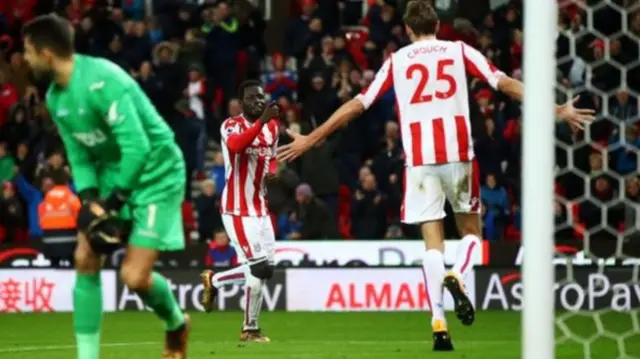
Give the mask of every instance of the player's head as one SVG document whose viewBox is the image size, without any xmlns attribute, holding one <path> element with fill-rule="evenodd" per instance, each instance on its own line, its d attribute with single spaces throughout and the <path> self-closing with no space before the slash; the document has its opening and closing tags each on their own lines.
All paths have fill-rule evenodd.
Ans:
<svg viewBox="0 0 640 359">
<path fill-rule="evenodd" d="M 38 17 L 26 24 L 23 28 L 25 59 L 28 62 L 36 77 L 51 77 L 55 64 L 58 60 L 71 58 L 74 51 L 73 31 L 69 23 L 56 15 L 44 15 Z"/>
<path fill-rule="evenodd" d="M 407 5 L 403 20 L 405 24 L 406 31 L 410 39 L 414 41 L 421 36 L 434 35 L 437 33 L 439 26 L 439 21 L 437 13 L 433 7 L 425 0 L 411 0 Z"/>
<path fill-rule="evenodd" d="M 260 117 L 265 109 L 266 101 L 265 94 L 261 83 L 256 80 L 247 80 L 240 85 L 238 95 L 242 103 L 242 108 L 244 115 L 251 119 L 256 119 Z"/>
</svg>

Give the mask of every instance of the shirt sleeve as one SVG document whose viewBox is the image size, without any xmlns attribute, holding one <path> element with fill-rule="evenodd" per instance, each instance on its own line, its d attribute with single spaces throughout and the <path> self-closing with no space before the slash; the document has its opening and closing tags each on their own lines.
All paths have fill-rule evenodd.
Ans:
<svg viewBox="0 0 640 359">
<path fill-rule="evenodd" d="M 376 74 L 374 79 L 371 84 L 358 95 L 354 98 L 361 102 L 366 110 L 388 91 L 393 87 L 393 74 L 392 57 L 389 57 L 383 64 Z"/>
<path fill-rule="evenodd" d="M 462 53 L 465 65 L 465 69 L 468 74 L 478 78 L 489 84 L 493 89 L 497 89 L 498 83 L 501 77 L 505 74 L 496 68 L 481 52 L 463 42 L 459 42 L 462 48 Z"/>
<path fill-rule="evenodd" d="M 75 139 L 63 126 L 57 126 L 67 154 L 67 158 L 71 167 L 74 183 L 76 188 L 79 192 L 88 189 L 98 189 L 98 185 L 97 170 L 92 159 L 91 155 L 88 150 Z"/>
<path fill-rule="evenodd" d="M 109 127 L 119 147 L 121 156 L 120 163 L 120 171 L 115 187 L 124 190 L 130 190 L 134 188 L 144 167 L 147 156 L 151 149 L 151 145 L 143 126 L 142 121 L 137 111 L 132 94 L 132 90 L 114 83 L 106 83 L 101 89 L 94 91 L 96 95 L 95 102 L 96 109 Z"/>
<path fill-rule="evenodd" d="M 221 138 L 226 145 L 230 152 L 238 153 L 246 149 L 255 139 L 259 134 L 263 125 L 261 121 L 256 121 L 252 126 L 245 130 L 243 130 L 243 126 L 237 121 L 232 118 L 226 120 L 221 127 Z"/>
</svg>

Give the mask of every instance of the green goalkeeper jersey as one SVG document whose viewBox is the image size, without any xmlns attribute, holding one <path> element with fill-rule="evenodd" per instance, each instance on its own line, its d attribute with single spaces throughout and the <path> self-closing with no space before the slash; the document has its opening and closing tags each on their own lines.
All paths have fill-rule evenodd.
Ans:
<svg viewBox="0 0 640 359">
<path fill-rule="evenodd" d="M 184 191 L 185 179 L 185 168 L 183 156 L 175 142 L 173 132 L 161 117 L 136 81 L 118 66 L 108 60 L 75 54 L 71 81 L 66 88 L 52 83 L 47 92 L 46 100 L 49 111 L 58 129 L 66 149 L 76 187 L 78 192 L 95 187 L 103 197 L 115 188 L 131 191 L 130 205 L 136 206 L 153 203 Z"/>
</svg>

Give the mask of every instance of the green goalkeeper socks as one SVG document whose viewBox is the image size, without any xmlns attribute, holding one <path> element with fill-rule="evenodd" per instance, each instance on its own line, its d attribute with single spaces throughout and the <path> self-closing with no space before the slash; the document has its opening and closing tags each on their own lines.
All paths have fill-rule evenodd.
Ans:
<svg viewBox="0 0 640 359">
<path fill-rule="evenodd" d="M 177 329 L 184 324 L 184 314 L 181 309 L 172 292 L 166 279 L 159 274 L 154 272 L 152 275 L 152 286 L 147 293 L 138 293 L 145 303 L 147 305 L 152 308 L 158 317 L 163 320 L 167 331 L 171 331 Z"/>
<path fill-rule="evenodd" d="M 73 304 L 74 308 L 73 323 L 76 337 L 77 355 L 77 359 L 98 359 L 100 350 L 100 329 L 102 318 L 102 299 L 101 280 L 100 273 L 92 274 L 81 274 L 77 273 L 75 285 L 73 292 Z"/>
</svg>

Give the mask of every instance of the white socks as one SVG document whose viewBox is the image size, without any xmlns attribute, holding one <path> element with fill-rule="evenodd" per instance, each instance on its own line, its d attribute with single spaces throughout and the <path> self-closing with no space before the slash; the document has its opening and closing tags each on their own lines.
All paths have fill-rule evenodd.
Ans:
<svg viewBox="0 0 640 359">
<path fill-rule="evenodd" d="M 211 283 L 215 288 L 219 288 L 225 285 L 244 285 L 245 292 L 245 296 L 243 300 L 244 306 L 243 330 L 259 329 L 258 318 L 262 307 L 263 297 L 262 288 L 265 282 L 252 275 L 248 264 L 244 264 L 235 268 L 214 274 L 211 279 Z"/>
<path fill-rule="evenodd" d="M 262 289 L 264 283 L 265 282 L 250 274 L 248 274 L 246 283 L 245 284 L 245 293 L 244 304 L 245 302 L 244 315 L 243 330 L 255 330 L 259 328 L 258 319 L 261 310 L 263 298 Z"/>
<path fill-rule="evenodd" d="M 459 242 L 457 250 L 455 263 L 452 269 L 452 271 L 462 279 L 464 279 L 467 273 L 473 269 L 473 260 L 474 254 L 478 251 L 481 244 L 480 240 L 477 236 L 473 235 L 466 235 Z"/>
<path fill-rule="evenodd" d="M 444 278 L 445 272 L 444 257 L 443 253 L 435 249 L 429 249 L 424 253 L 422 263 L 425 285 L 429 299 L 432 315 L 432 327 L 437 319 L 446 322 L 443 301 L 443 288 L 442 283 Z"/>
<path fill-rule="evenodd" d="M 241 285 L 245 283 L 247 274 L 249 273 L 249 268 L 247 264 L 243 264 L 235 268 L 225 271 L 216 273 L 212 276 L 211 281 L 211 285 L 217 288 L 227 285 L 236 284 Z"/>
</svg>

